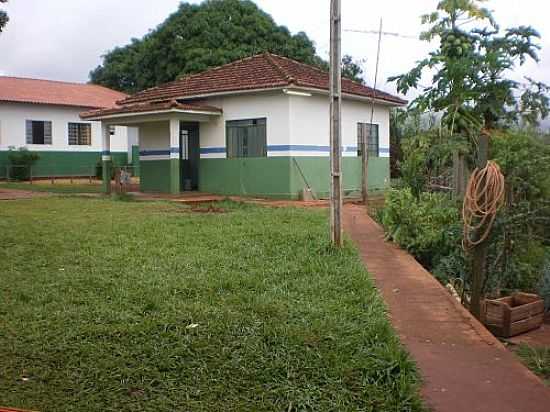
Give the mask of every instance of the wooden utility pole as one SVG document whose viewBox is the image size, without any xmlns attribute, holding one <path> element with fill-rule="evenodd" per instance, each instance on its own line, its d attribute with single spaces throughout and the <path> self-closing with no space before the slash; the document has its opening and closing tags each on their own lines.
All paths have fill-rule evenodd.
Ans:
<svg viewBox="0 0 550 412">
<path fill-rule="evenodd" d="M 373 86 L 373 94 L 371 98 L 371 106 L 370 123 L 368 127 L 368 135 L 364 129 L 362 135 L 363 136 L 362 147 L 362 199 L 365 206 L 367 206 L 368 200 L 368 160 L 369 162 L 368 143 L 369 139 L 373 132 L 373 124 L 375 105 L 379 66 L 381 45 L 383 31 L 383 21 L 381 17 L 379 26 L 378 37 L 377 52 L 375 74 Z"/>
<path fill-rule="evenodd" d="M 331 242 L 334 247 L 342 247 L 342 210 L 343 206 L 342 193 L 342 174 L 341 170 L 342 156 L 342 143 L 341 106 L 342 100 L 341 89 L 341 0 L 331 0 L 330 39 L 330 164 L 331 174 L 330 197 L 330 228 Z"/>
<path fill-rule="evenodd" d="M 481 300 L 483 284 L 486 276 L 486 266 L 489 243 L 487 239 L 474 247 L 472 251 L 472 287 L 470 307 L 471 313 L 479 320 L 481 320 Z M 482 130 L 479 139 L 477 166 L 480 170 L 487 166 L 489 150 L 489 134 Z M 478 240 L 484 228 L 480 228 L 477 233 L 474 234 L 474 240 Z M 485 182 L 481 181 L 480 187 L 483 187 Z M 483 199 L 481 199 L 481 204 L 483 204 Z"/>
</svg>

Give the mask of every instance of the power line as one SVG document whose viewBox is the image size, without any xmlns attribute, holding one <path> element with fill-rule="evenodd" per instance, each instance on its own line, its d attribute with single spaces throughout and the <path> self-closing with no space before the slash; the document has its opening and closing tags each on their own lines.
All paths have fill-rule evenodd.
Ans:
<svg viewBox="0 0 550 412">
<path fill-rule="evenodd" d="M 398 33 L 394 32 L 388 32 L 384 31 L 380 34 L 387 36 L 390 36 L 402 38 L 419 40 L 418 36 L 408 35 Z M 370 34 L 377 35 L 377 37 L 380 33 L 379 30 L 368 30 L 350 29 L 346 29 L 343 31 L 348 32 L 358 33 L 365 34 Z"/>
</svg>

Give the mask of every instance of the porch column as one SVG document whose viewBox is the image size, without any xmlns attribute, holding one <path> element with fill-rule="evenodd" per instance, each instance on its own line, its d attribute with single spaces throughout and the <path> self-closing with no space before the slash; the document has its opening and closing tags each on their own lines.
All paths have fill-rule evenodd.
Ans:
<svg viewBox="0 0 550 412">
<path fill-rule="evenodd" d="M 102 189 L 103 193 L 109 194 L 111 191 L 112 161 L 110 146 L 110 129 L 108 124 L 101 122 L 102 144 Z"/>
<path fill-rule="evenodd" d="M 181 183 L 180 179 L 181 174 L 180 169 L 180 121 L 177 119 L 171 119 L 170 123 L 170 190 L 171 194 L 179 194 L 181 191 Z"/>
</svg>

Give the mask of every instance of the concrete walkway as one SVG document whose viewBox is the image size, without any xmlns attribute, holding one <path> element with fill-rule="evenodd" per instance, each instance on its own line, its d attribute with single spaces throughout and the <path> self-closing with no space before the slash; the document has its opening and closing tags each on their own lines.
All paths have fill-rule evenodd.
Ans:
<svg viewBox="0 0 550 412">
<path fill-rule="evenodd" d="M 437 412 L 550 412 L 550 390 L 476 320 L 446 291 L 444 287 L 411 256 L 390 242 L 384 242 L 384 232 L 367 214 L 364 207 L 357 205 L 345 205 L 344 210 L 344 228 L 359 248 L 363 261 L 372 275 L 389 309 L 392 322 L 406 347 L 416 362 L 424 381 L 422 394 L 428 406 Z"/>
</svg>

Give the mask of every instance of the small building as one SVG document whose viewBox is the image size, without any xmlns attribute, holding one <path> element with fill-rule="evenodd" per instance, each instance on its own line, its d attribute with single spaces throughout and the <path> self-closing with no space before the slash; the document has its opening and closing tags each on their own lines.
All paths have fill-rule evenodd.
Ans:
<svg viewBox="0 0 550 412">
<path fill-rule="evenodd" d="M 179 193 L 188 190 L 198 190 L 209 193 L 289 198 L 297 198 L 304 189 L 310 188 L 318 198 L 327 197 L 329 193 L 329 79 L 328 72 L 287 58 L 268 53 L 264 53 L 179 79 L 173 82 L 139 92 L 120 101 L 112 108 L 81 113 L 83 119 L 101 122 L 103 131 L 105 170 L 107 170 L 113 145 L 108 130 L 113 125 L 134 126 L 139 128 L 139 142 L 141 190 L 145 192 Z M 343 167 L 344 189 L 345 193 L 361 191 L 361 160 L 358 142 L 368 135 L 369 167 L 369 188 L 382 189 L 389 184 L 389 121 L 391 108 L 405 105 L 406 101 L 382 91 L 376 91 L 359 83 L 343 79 Z"/>
<path fill-rule="evenodd" d="M 0 179 L 9 175 L 8 164 L 8 150 L 24 147 L 38 154 L 40 158 L 32 168 L 33 177 L 72 176 L 87 176 L 94 175 L 97 164 L 101 161 L 101 127 L 100 122 L 82 120 L 79 115 L 84 110 L 91 110 L 112 107 L 118 100 L 128 97 L 125 94 L 97 85 L 0 76 Z M 114 127 L 109 130 L 114 159 L 117 164 L 125 164 L 132 159 L 131 147 L 133 138 L 137 142 L 137 132 L 132 133 L 125 127 Z"/>
</svg>

